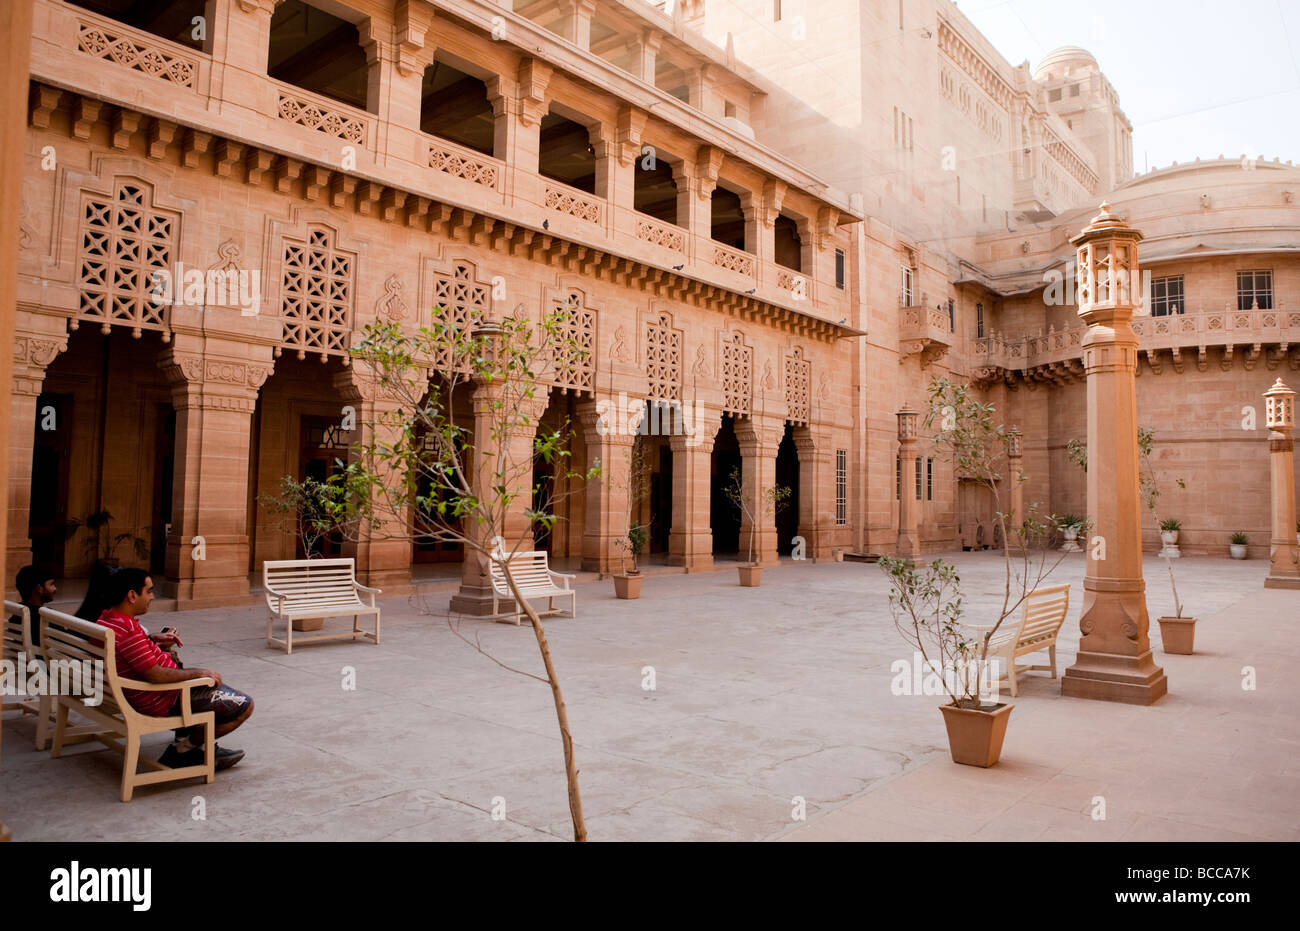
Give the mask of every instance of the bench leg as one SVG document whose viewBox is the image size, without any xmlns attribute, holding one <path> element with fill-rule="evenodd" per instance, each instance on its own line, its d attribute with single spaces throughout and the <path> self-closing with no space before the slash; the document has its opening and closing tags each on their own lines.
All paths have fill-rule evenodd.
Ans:
<svg viewBox="0 0 1300 931">
<path fill-rule="evenodd" d="M 1018 696 L 1017 678 L 1017 674 L 1014 650 L 1007 655 L 1007 669 L 1010 682 L 1010 691 L 1013 698 Z"/>
<path fill-rule="evenodd" d="M 133 794 L 134 780 L 138 763 L 140 747 L 140 736 L 129 728 L 123 742 L 124 756 L 122 781 L 121 786 L 121 802 L 130 802 Z"/>
<path fill-rule="evenodd" d="M 1051 668 L 1051 679 L 1057 679 L 1056 651 L 1056 645 L 1054 641 L 1048 648 Z"/>
<path fill-rule="evenodd" d="M 62 702 L 58 702 L 56 713 L 56 723 L 54 736 L 51 751 L 52 758 L 59 758 L 61 754 L 65 732 L 67 728 L 67 708 Z"/>
<path fill-rule="evenodd" d="M 48 738 L 48 727 L 51 710 L 51 696 L 47 694 L 39 697 L 38 705 L 39 709 L 36 728 L 35 741 L 35 750 L 44 751 Z"/>
</svg>

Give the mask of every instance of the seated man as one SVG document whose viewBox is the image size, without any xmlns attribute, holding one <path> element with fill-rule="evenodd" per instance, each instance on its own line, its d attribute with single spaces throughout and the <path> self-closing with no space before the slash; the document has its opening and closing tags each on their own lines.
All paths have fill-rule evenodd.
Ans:
<svg viewBox="0 0 1300 931">
<path fill-rule="evenodd" d="M 115 652 L 118 671 L 124 676 L 154 683 L 171 683 L 206 677 L 214 679 L 216 686 L 196 686 L 191 688 L 191 706 L 194 712 L 211 711 L 215 712 L 215 738 L 225 736 L 242 724 L 253 712 L 253 700 L 246 694 L 224 685 L 218 673 L 203 668 L 181 669 L 161 647 L 176 641 L 173 634 L 146 635 L 137 618 L 145 613 L 153 599 L 153 582 L 143 569 L 121 568 L 108 581 L 107 598 L 110 605 L 99 617 L 98 623 L 115 631 Z M 203 725 L 196 726 L 177 732 L 177 738 L 163 753 L 158 762 L 173 768 L 203 764 Z M 135 710 L 151 716 L 167 716 L 175 713 L 180 699 L 179 691 L 148 692 L 126 689 L 125 696 Z M 222 770 L 234 765 L 244 756 L 243 751 L 215 746 L 215 769 Z"/>
<path fill-rule="evenodd" d="M 53 601 L 57 591 L 52 572 L 41 566 L 26 565 L 19 569 L 15 582 L 20 601 L 29 608 L 32 626 L 32 641 L 39 641 L 40 607 Z M 20 624 L 22 619 L 18 614 L 10 618 L 11 623 Z"/>
</svg>

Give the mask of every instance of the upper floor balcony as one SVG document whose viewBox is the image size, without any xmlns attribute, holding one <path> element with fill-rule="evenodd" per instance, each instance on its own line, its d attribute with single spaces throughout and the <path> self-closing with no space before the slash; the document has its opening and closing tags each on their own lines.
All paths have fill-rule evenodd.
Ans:
<svg viewBox="0 0 1300 931">
<path fill-rule="evenodd" d="M 297 0 L 184 0 L 134 26 L 65 0 L 37 0 L 32 62 L 34 126 L 59 102 L 59 88 L 74 92 L 73 133 L 89 139 L 88 123 L 108 121 L 113 146 L 135 129 L 148 133 L 151 158 L 180 150 L 183 163 L 247 181 L 273 179 L 275 190 L 411 225 L 444 221 L 512 232 L 512 246 L 562 238 L 593 254 L 622 256 L 672 277 L 696 281 L 830 321 L 848 317 L 846 291 L 836 273 L 836 245 L 848 242 L 840 227 L 860 220 L 844 199 L 789 162 L 581 47 L 502 6 L 477 0 L 448 4 L 414 0 L 398 3 L 390 21 L 337 3 L 325 9 Z M 204 22 L 201 30 L 191 24 L 190 5 Z M 138 8 L 123 2 L 122 18 Z"/>
<path fill-rule="evenodd" d="M 1140 316 L 1133 319 L 1132 327 L 1139 340 L 1139 353 L 1150 371 L 1159 375 L 1166 364 L 1180 374 L 1189 362 L 1202 372 L 1214 361 L 1226 372 L 1238 358 L 1246 370 L 1252 370 L 1261 360 L 1270 371 L 1285 363 L 1293 370 L 1300 369 L 1300 304 L 1286 303 L 1269 308 L 1206 310 L 1162 316 Z M 1081 325 L 1029 336 L 1015 337 L 994 333 L 974 341 L 972 364 L 977 380 L 996 380 L 1008 378 L 1062 383 L 1083 378 L 1082 343 L 1088 327 Z"/>
</svg>

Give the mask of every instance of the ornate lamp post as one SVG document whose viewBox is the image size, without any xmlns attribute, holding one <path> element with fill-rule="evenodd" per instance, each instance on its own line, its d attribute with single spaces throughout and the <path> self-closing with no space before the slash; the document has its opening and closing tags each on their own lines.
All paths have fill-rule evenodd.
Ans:
<svg viewBox="0 0 1300 931">
<path fill-rule="evenodd" d="M 1080 627 L 1082 636 L 1076 661 L 1064 674 L 1061 692 L 1067 696 L 1150 705 L 1168 691 L 1165 673 L 1154 663 L 1148 635 L 1149 624 L 1142 567 L 1135 375 L 1139 342 L 1130 325 L 1139 295 L 1137 246 L 1142 234 L 1111 214 L 1104 202 L 1099 215 L 1071 242 L 1077 246 L 1079 314 L 1089 327 L 1082 344 L 1087 381 L 1087 415 L 1089 446 L 1087 485 L 1088 510 L 1096 522 L 1095 534 L 1088 546 Z"/>
<path fill-rule="evenodd" d="M 906 407 L 897 413 L 900 466 L 899 491 L 899 527 L 897 541 L 897 556 L 915 562 L 920 559 L 921 553 L 917 527 L 920 504 L 919 495 L 914 478 L 916 468 L 918 435 L 917 431 L 918 413 Z"/>
<path fill-rule="evenodd" d="M 1020 532 L 1024 525 L 1026 517 L 1024 509 L 1024 489 L 1020 479 L 1023 461 L 1022 436 L 1013 426 L 1007 445 L 1008 459 L 1008 479 L 1010 483 L 1010 503 L 1011 517 L 1007 527 L 1008 534 L 1015 535 L 1015 540 L 1021 541 Z"/>
<path fill-rule="evenodd" d="M 1279 379 L 1265 394 L 1271 471 L 1272 528 L 1269 573 L 1264 583 L 1266 588 L 1300 589 L 1300 543 L 1297 539 L 1296 524 L 1296 501 L 1293 456 L 1294 441 L 1291 435 L 1295 425 L 1295 393 Z"/>
</svg>

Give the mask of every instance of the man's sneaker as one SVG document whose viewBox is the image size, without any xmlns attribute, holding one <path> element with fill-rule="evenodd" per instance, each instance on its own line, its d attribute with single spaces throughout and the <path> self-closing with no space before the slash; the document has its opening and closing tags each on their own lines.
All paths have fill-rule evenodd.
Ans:
<svg viewBox="0 0 1300 931">
<path fill-rule="evenodd" d="M 203 747 L 197 747 L 183 753 L 177 751 L 174 744 L 168 746 L 159 759 L 159 763 L 170 768 L 180 768 L 190 766 L 201 766 L 204 761 Z M 215 744 L 214 749 L 214 770 L 218 771 L 230 768 L 239 762 L 244 757 L 244 751 L 236 749 L 227 749 Z"/>
<path fill-rule="evenodd" d="M 220 745 L 214 745 L 215 757 L 215 770 L 219 771 L 232 767 L 241 760 L 245 755 L 243 750 L 222 748 Z"/>
</svg>

